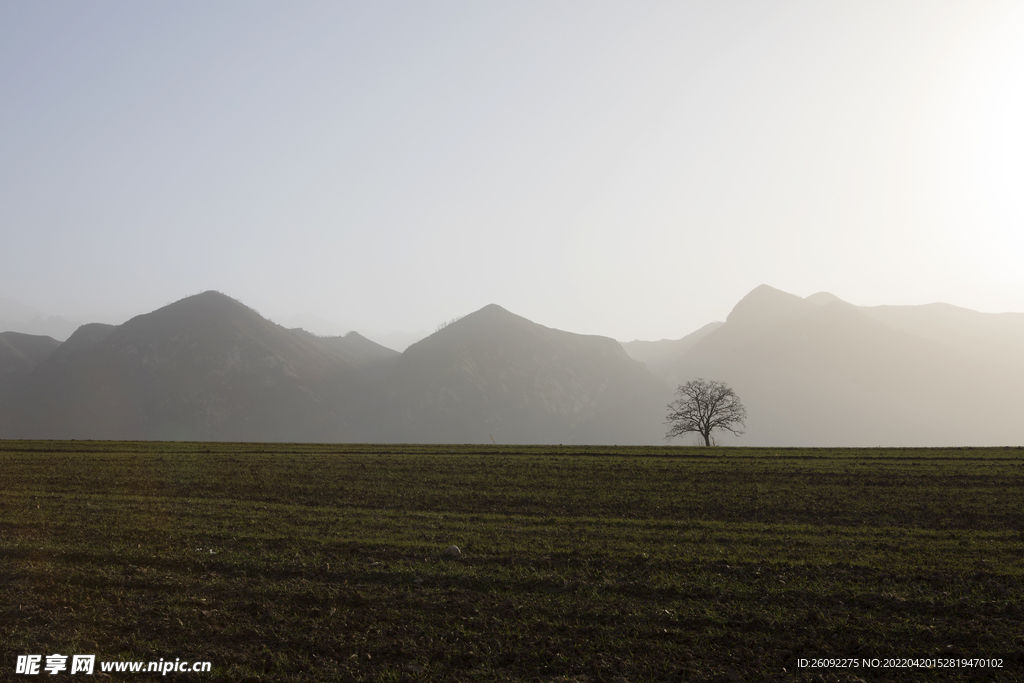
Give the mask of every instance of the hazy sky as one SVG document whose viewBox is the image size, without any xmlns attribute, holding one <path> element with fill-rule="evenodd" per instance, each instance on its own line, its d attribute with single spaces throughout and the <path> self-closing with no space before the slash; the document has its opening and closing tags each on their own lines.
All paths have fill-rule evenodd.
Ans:
<svg viewBox="0 0 1024 683">
<path fill-rule="evenodd" d="M 827 290 L 855 304 L 948 302 L 985 311 L 1024 311 L 1024 3 L 1017 1 L 586 2 L 48 2 L 0 2 L 0 294 L 51 313 L 141 313 L 210 288 L 222 291 L 276 319 L 307 311 L 362 330 L 424 330 L 493 302 L 544 325 L 624 339 L 677 338 L 727 314 L 738 299 L 762 282 L 801 296 Z"/>
</svg>

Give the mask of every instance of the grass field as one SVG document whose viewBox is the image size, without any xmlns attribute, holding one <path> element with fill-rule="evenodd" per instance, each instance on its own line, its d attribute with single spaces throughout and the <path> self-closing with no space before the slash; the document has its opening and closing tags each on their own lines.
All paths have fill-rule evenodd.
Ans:
<svg viewBox="0 0 1024 683">
<path fill-rule="evenodd" d="M 421 446 L 77 442 L 0 442 L 0 680 L 56 680 L 68 675 L 16 676 L 18 655 L 95 654 L 98 660 L 184 660 L 212 662 L 211 673 L 169 674 L 164 680 L 301 681 L 1019 681 L 1024 673 L 1024 449 L 750 449 Z M 888 659 L 964 665 L 976 659 L 1001 659 L 1003 667 L 884 667 Z M 855 658 L 856 668 L 802 668 L 800 659 Z M 155 674 L 100 674 L 117 680 L 152 679 Z M 443 555 L 450 543 L 462 548 L 461 559 Z"/>
</svg>

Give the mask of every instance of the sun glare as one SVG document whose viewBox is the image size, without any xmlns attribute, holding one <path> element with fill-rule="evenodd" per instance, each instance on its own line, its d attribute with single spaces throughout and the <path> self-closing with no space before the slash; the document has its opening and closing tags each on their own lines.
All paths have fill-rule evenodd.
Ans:
<svg viewBox="0 0 1024 683">
<path fill-rule="evenodd" d="M 951 236 L 950 248 L 981 277 L 1018 288 L 1024 287 L 1024 272 L 1018 267 L 1024 252 L 1024 126 L 1024 42 L 1024 12 L 979 14 L 956 34 L 945 63 L 936 66 L 943 73 L 926 105 L 936 110 L 927 118 L 934 123 L 926 133 L 935 163 L 932 200 L 936 205 L 934 214 Z"/>
</svg>

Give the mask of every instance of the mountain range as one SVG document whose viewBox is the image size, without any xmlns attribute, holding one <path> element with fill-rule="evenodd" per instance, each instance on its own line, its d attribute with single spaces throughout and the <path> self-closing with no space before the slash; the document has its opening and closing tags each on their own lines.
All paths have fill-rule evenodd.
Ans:
<svg viewBox="0 0 1024 683">
<path fill-rule="evenodd" d="M 1024 438 L 1024 313 L 986 314 L 946 305 L 857 307 L 825 292 L 801 298 L 762 284 L 738 302 L 724 323 L 702 328 L 683 340 L 625 344 L 628 351 L 646 359 L 649 369 L 671 386 L 701 375 L 728 383 L 744 401 L 748 415 L 745 435 L 736 441 L 756 445 L 835 446 L 1021 445 Z"/>
<path fill-rule="evenodd" d="M 830 446 L 1019 445 L 1024 442 L 1024 359 L 1024 314 L 986 314 L 946 305 L 855 307 L 826 292 L 802 298 L 762 285 L 740 300 L 724 322 L 711 323 L 682 339 L 627 343 L 543 327 L 493 304 L 458 319 L 398 353 L 355 333 L 324 337 L 278 325 L 218 291 L 195 295 L 119 324 L 82 324 L 64 343 L 47 336 L 0 332 L 0 438 L 36 438 L 371 442 L 663 444 L 665 407 L 675 385 L 698 376 L 728 382 L 746 405 L 748 417 L 744 435 L 718 437 L 721 445 Z"/>
<path fill-rule="evenodd" d="M 118 325 L 84 324 L 63 344 L 44 337 L 3 333 L 0 435 L 6 438 L 143 439 L 281 441 L 353 441 L 595 443 L 634 442 L 646 437 L 641 425 L 658 426 L 662 386 L 614 340 L 568 333 L 543 327 L 493 305 L 466 316 L 399 353 L 351 332 L 343 336 L 319 337 L 300 329 L 285 329 L 224 294 L 206 291 Z M 647 438 L 657 439 L 657 428 Z"/>
</svg>

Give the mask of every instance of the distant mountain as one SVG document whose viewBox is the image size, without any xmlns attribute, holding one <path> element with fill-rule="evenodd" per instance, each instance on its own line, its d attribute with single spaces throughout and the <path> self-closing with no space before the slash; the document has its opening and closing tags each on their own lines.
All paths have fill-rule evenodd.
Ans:
<svg viewBox="0 0 1024 683">
<path fill-rule="evenodd" d="M 860 308 L 823 292 L 804 299 L 762 285 L 740 300 L 722 326 L 710 332 L 670 364 L 661 368 L 660 376 L 672 385 L 701 376 L 728 382 L 746 404 L 748 415 L 746 434 L 730 443 L 761 445 L 873 446 L 878 445 L 1018 445 L 1024 442 L 1024 395 L 1019 388 L 1024 385 L 1024 314 L 983 314 L 944 305 Z"/>
<path fill-rule="evenodd" d="M 4 404 L 5 400 L 15 395 L 34 368 L 60 346 L 60 342 L 50 337 L 24 334 L 16 332 L 1 332 L 0 337 L 0 405 Z"/>
<path fill-rule="evenodd" d="M 982 313 L 942 303 L 934 303 L 920 306 L 886 306 L 864 307 L 858 309 L 870 317 L 901 331 L 933 341 L 974 356 L 994 356 L 1020 369 L 1024 369 L 1024 313 L 1004 313 L 998 314 Z"/>
<path fill-rule="evenodd" d="M 47 352 L 27 353 L 29 345 L 21 336 L 0 348 L 18 380 L 1 411 L 0 433 L 7 438 L 58 438 L 287 441 L 432 441 L 524 443 L 657 443 L 662 436 L 661 414 L 668 390 L 613 340 L 548 329 L 492 305 L 464 317 L 399 354 L 353 332 L 341 337 L 320 337 L 301 329 L 285 329 L 221 293 L 203 292 L 119 325 L 84 324 L 62 345 L 52 340 Z"/>
<path fill-rule="evenodd" d="M 749 293 L 738 302 L 727 317 L 725 324 L 698 340 L 689 353 L 690 358 L 709 358 L 718 356 L 746 345 L 775 329 L 797 320 L 821 307 L 821 303 L 800 298 L 765 285 L 761 285 Z"/>
<path fill-rule="evenodd" d="M 39 317 L 43 315 L 40 311 L 36 309 L 9 298 L 5 297 L 0 297 L 0 321 L 16 321 L 18 322 L 30 320 L 35 317 Z"/>
<path fill-rule="evenodd" d="M 17 398 L 8 402 L 5 436 L 36 438 L 90 438 L 223 440 L 356 440 L 362 438 L 367 420 L 365 398 L 373 393 L 372 366 L 397 354 L 361 338 L 323 339 L 277 326 L 235 300 L 216 292 L 207 292 L 177 302 L 117 326 L 86 324 L 32 370 Z"/>
<path fill-rule="evenodd" d="M 290 328 L 300 328 L 321 337 L 329 336 L 334 337 L 340 337 L 346 335 L 352 330 L 351 326 L 326 319 L 310 312 L 306 312 L 277 320 Z M 412 333 L 396 331 L 385 334 L 363 331 L 363 336 L 389 349 L 401 352 L 412 344 L 428 336 L 427 332 L 418 332 Z"/>
<path fill-rule="evenodd" d="M 401 441 L 503 443 L 658 443 L 663 435 L 663 410 L 668 388 L 653 378 L 641 364 L 629 358 L 620 345 L 610 338 L 574 334 L 542 326 L 491 304 L 452 323 L 427 338 L 410 346 L 396 363 L 389 378 L 388 396 L 395 418 L 394 437 Z"/>
<path fill-rule="evenodd" d="M 0 337 L 0 372 L 6 371 L 9 362 L 21 365 L 30 370 L 47 357 L 60 346 L 60 342 L 50 337 L 37 335 L 32 335 L 15 332 L 1 332 Z"/>
<path fill-rule="evenodd" d="M 15 332 L 36 336 L 47 336 L 59 340 L 66 340 L 82 323 L 78 321 L 68 319 L 58 316 L 38 316 L 27 320 L 22 321 L 0 318 L 0 330 Z"/>
<path fill-rule="evenodd" d="M 386 334 L 368 333 L 365 335 L 372 340 L 386 347 L 397 351 L 402 352 L 413 344 L 429 336 L 427 332 L 423 331 L 417 332 L 410 332 L 394 331 Z"/>
<path fill-rule="evenodd" d="M 623 348 L 631 358 L 643 362 L 651 372 L 657 375 L 661 375 L 670 368 L 688 351 L 699 341 L 722 325 L 722 322 L 712 322 L 681 339 L 675 340 L 644 341 L 638 340 L 622 343 Z"/>
<path fill-rule="evenodd" d="M 369 340 L 353 330 L 342 336 L 329 336 L 325 337 L 314 335 L 302 329 L 288 330 L 300 339 L 304 339 L 330 350 L 354 366 L 363 367 L 373 365 L 376 361 L 397 358 L 400 353 Z"/>
<path fill-rule="evenodd" d="M 60 316 L 48 315 L 38 310 L 8 298 L 0 297 L 0 332 L 19 332 L 25 334 L 37 336 L 48 336 L 60 341 L 66 340 L 82 323 L 100 321 L 111 322 L 112 318 L 108 316 L 94 316 L 90 317 L 72 316 Z"/>
<path fill-rule="evenodd" d="M 492 304 L 457 320 L 398 353 L 355 333 L 328 337 L 277 325 L 232 298 L 213 291 L 189 297 L 119 325 L 92 323 L 80 326 L 63 344 L 51 337 L 8 332 L 0 333 L 0 438 L 62 438 L 272 441 L 651 444 L 663 442 L 665 409 L 675 385 L 698 376 L 730 383 L 748 409 L 745 435 L 721 437 L 721 444 L 797 446 L 1024 445 L 1024 314 L 985 314 L 946 305 L 855 307 L 826 292 L 802 298 L 762 285 L 738 302 L 724 323 L 712 323 L 680 340 L 620 344 L 611 339 L 550 329 Z"/>
<path fill-rule="evenodd" d="M 300 328 L 319 336 L 342 336 L 353 330 L 350 326 L 326 319 L 309 311 L 293 315 L 281 321 L 286 327 L 293 328 Z"/>
</svg>

